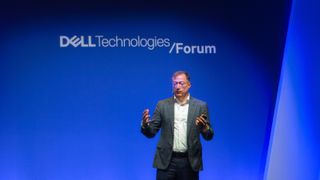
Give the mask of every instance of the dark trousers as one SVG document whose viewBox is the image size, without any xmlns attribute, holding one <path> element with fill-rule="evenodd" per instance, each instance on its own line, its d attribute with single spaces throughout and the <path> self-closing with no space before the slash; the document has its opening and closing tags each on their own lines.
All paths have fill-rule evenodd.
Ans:
<svg viewBox="0 0 320 180">
<path fill-rule="evenodd" d="M 178 154 L 179 155 L 174 154 L 169 165 L 167 169 L 165 170 L 158 169 L 157 172 L 157 180 L 199 180 L 199 172 L 195 172 L 191 167 L 187 156 Z"/>
</svg>

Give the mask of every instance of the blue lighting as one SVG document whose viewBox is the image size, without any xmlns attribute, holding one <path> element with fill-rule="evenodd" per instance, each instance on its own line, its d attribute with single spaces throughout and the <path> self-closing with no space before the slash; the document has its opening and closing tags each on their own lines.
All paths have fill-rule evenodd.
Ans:
<svg viewBox="0 0 320 180">
<path fill-rule="evenodd" d="M 285 50 L 281 78 L 279 87 L 277 104 L 275 113 L 269 150 L 268 161 L 266 168 L 265 179 L 275 180 L 280 179 L 290 179 L 294 180 L 307 179 L 320 179 L 320 112 L 319 108 L 320 102 L 320 54 L 319 56 L 320 48 L 319 44 L 320 40 L 320 26 L 315 17 L 320 17 L 320 2 L 315 0 L 293 0 L 292 8 L 287 37 L 286 48 Z"/>
</svg>

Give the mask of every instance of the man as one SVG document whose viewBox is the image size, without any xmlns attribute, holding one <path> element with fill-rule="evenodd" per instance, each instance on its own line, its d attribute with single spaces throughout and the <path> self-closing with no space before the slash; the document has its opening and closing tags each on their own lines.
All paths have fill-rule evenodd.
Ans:
<svg viewBox="0 0 320 180">
<path fill-rule="evenodd" d="M 151 119 L 150 120 L 149 109 L 145 109 L 142 116 L 142 120 L 141 131 L 146 137 L 150 138 L 154 137 L 161 127 L 161 135 L 158 143 L 153 165 L 157 170 L 157 180 L 169 180 L 173 179 L 178 180 L 195 180 L 199 179 L 199 171 L 202 170 L 202 146 L 200 140 L 200 133 L 205 140 L 210 140 L 213 138 L 214 132 L 210 124 L 210 120 L 207 105 L 206 103 L 190 96 L 189 91 L 191 86 L 189 74 L 185 71 L 178 71 L 173 74 L 172 79 L 173 90 L 174 96 L 170 98 L 159 101 Z"/>
</svg>

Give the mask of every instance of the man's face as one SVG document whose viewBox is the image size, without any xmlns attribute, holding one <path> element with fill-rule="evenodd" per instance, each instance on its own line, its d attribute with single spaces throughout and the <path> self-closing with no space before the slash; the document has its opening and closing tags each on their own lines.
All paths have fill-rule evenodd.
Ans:
<svg viewBox="0 0 320 180">
<path fill-rule="evenodd" d="M 173 90 L 174 94 L 177 98 L 182 97 L 184 97 L 188 95 L 188 91 L 191 86 L 190 82 L 187 79 L 186 75 L 185 74 L 181 74 L 179 75 L 178 75 L 172 78 Z"/>
</svg>

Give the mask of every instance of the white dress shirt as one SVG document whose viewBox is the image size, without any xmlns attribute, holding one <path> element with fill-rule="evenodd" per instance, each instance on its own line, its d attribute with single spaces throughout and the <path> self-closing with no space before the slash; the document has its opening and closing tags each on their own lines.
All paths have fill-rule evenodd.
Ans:
<svg viewBox="0 0 320 180">
<path fill-rule="evenodd" d="M 187 121 L 188 115 L 189 103 L 190 95 L 188 95 L 186 103 L 180 103 L 176 97 L 174 97 L 175 101 L 174 108 L 174 130 L 173 147 L 173 151 L 176 152 L 186 152 L 187 150 Z"/>
</svg>

